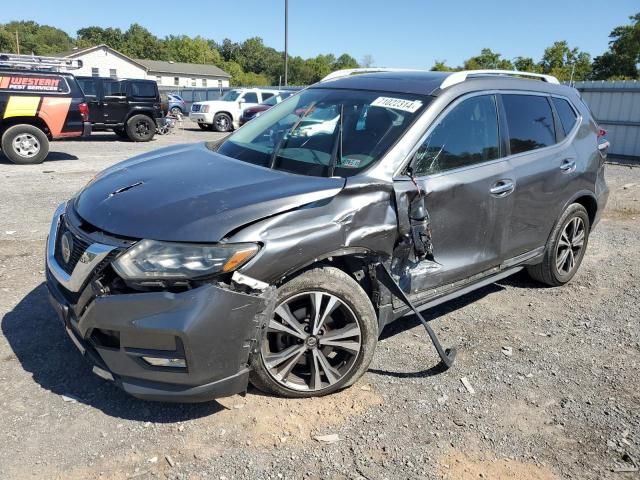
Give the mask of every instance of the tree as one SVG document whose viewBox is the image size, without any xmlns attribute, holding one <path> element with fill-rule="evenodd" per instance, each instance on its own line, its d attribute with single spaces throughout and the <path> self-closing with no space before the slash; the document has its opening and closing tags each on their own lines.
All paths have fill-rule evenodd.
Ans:
<svg viewBox="0 0 640 480">
<path fill-rule="evenodd" d="M 467 70 L 490 69 L 494 69 L 513 70 L 513 64 L 507 59 L 502 59 L 500 54 L 488 48 L 483 48 L 478 56 L 470 58 L 464 62 L 464 69 Z"/>
<path fill-rule="evenodd" d="M 526 72 L 541 73 L 541 67 L 535 63 L 534 59 L 530 57 L 526 57 L 518 56 L 513 61 L 513 65 L 515 69 L 522 72 Z"/>
<path fill-rule="evenodd" d="M 364 54 L 359 65 L 364 68 L 369 68 L 374 66 L 375 61 L 372 55 L 370 54 Z"/>
<path fill-rule="evenodd" d="M 431 71 L 448 72 L 454 71 L 457 69 L 449 66 L 446 64 L 446 60 L 436 60 L 434 64 L 430 69 Z"/>
<path fill-rule="evenodd" d="M 0 42 L 2 42 L 2 47 L 11 53 L 16 53 L 16 45 L 15 36 L 18 31 L 20 47 L 20 53 L 24 54 L 49 55 L 64 51 L 71 50 L 73 42 L 67 33 L 57 28 L 46 25 L 41 25 L 32 21 L 14 21 L 0 26 Z"/>
<path fill-rule="evenodd" d="M 356 59 L 347 53 L 344 53 L 338 57 L 332 66 L 333 70 L 350 69 L 360 67 Z"/>
<path fill-rule="evenodd" d="M 218 51 L 212 48 L 207 40 L 199 36 L 192 38 L 184 35 L 180 36 L 176 36 L 170 35 L 163 40 L 163 55 L 166 60 L 171 60 L 177 62 L 195 63 L 212 64 L 217 65 L 221 63 L 221 57 Z"/>
<path fill-rule="evenodd" d="M 104 28 L 96 26 L 91 26 L 77 30 L 76 46 L 81 48 L 94 46 L 96 45 L 105 44 L 114 49 L 119 50 L 123 49 L 124 41 L 124 36 L 122 31 L 118 28 Z"/>
<path fill-rule="evenodd" d="M 640 72 L 637 67 L 640 62 L 640 12 L 630 17 L 632 24 L 614 28 L 610 35 L 609 50 L 594 59 L 593 66 L 592 78 L 603 80 L 613 78 L 640 78 Z"/>
<path fill-rule="evenodd" d="M 122 53 L 132 58 L 153 59 L 161 59 L 166 58 L 164 50 L 164 44 L 147 29 L 134 22 L 123 35 Z"/>
<path fill-rule="evenodd" d="M 580 52 L 578 48 L 571 48 L 566 41 L 557 41 L 551 46 L 545 49 L 543 57 L 539 65 L 543 73 L 553 75 L 562 81 L 575 80 L 585 80 L 590 76 L 591 70 L 591 58 L 589 54 L 585 52 Z"/>
</svg>

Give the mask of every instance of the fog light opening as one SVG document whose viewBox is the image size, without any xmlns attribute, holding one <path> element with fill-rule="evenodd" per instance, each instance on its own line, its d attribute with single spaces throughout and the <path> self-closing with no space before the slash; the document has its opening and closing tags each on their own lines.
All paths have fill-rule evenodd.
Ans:
<svg viewBox="0 0 640 480">
<path fill-rule="evenodd" d="M 186 368 L 186 360 L 182 358 L 168 358 L 147 356 L 143 356 L 142 359 L 148 364 L 152 366 L 158 367 L 179 368 Z"/>
</svg>

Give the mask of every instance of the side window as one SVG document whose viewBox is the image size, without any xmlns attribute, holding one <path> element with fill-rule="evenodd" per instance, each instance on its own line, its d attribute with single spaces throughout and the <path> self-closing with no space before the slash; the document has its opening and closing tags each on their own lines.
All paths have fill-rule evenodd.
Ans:
<svg viewBox="0 0 640 480">
<path fill-rule="evenodd" d="M 248 92 L 243 97 L 246 103 L 259 103 L 258 100 L 257 93 L 253 92 Z"/>
<path fill-rule="evenodd" d="M 131 84 L 132 96 L 137 97 L 156 98 L 156 89 L 153 83 L 149 82 L 132 82 Z"/>
<path fill-rule="evenodd" d="M 499 142 L 497 110 L 494 96 L 490 95 L 472 97 L 463 101 L 451 110 L 435 127 L 418 150 L 414 160 L 414 174 L 418 176 L 432 174 L 479 163 L 499 158 Z"/>
<path fill-rule="evenodd" d="M 96 96 L 97 94 L 96 83 L 94 80 L 88 79 L 78 79 L 78 82 L 83 92 L 86 96 Z"/>
<path fill-rule="evenodd" d="M 511 154 L 515 154 L 533 150 L 553 145 L 556 141 L 555 136 L 553 115 L 548 99 L 544 96 L 502 94 L 502 100 L 504 105 L 509 133 L 509 139 Z"/>
<path fill-rule="evenodd" d="M 577 120 L 577 116 L 574 109 L 571 106 L 567 100 L 560 98 L 553 97 L 552 99 L 561 122 L 565 135 L 571 131 L 575 124 Z"/>
<path fill-rule="evenodd" d="M 126 94 L 124 88 L 123 82 L 119 81 L 105 80 L 103 84 L 103 90 L 104 96 L 125 96 Z"/>
<path fill-rule="evenodd" d="M 272 93 L 263 92 L 262 95 L 262 102 L 263 102 L 268 99 L 274 96 L 274 94 Z"/>
</svg>

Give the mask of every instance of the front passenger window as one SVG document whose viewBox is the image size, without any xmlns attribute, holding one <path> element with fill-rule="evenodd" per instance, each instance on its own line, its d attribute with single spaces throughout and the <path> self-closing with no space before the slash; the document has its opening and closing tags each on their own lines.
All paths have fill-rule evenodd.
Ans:
<svg viewBox="0 0 640 480">
<path fill-rule="evenodd" d="M 497 108 L 494 96 L 489 95 L 471 97 L 463 101 L 451 110 L 435 127 L 418 150 L 414 158 L 413 171 L 416 176 L 428 175 L 496 159 L 499 157 L 499 142 Z"/>
</svg>

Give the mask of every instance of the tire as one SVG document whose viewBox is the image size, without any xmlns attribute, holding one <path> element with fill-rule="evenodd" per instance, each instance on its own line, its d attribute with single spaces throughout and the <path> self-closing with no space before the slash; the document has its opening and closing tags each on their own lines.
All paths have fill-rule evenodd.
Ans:
<svg viewBox="0 0 640 480">
<path fill-rule="evenodd" d="M 232 127 L 232 119 L 228 114 L 224 113 L 219 113 L 215 115 L 214 120 L 213 126 L 215 131 L 220 132 L 227 132 L 231 131 Z"/>
<path fill-rule="evenodd" d="M 40 128 L 26 124 L 19 124 L 11 127 L 6 130 L 2 136 L 1 143 L 2 150 L 9 160 L 16 164 L 24 165 L 42 163 L 49 153 L 49 141 L 46 135 Z"/>
<path fill-rule="evenodd" d="M 588 243 L 590 227 L 589 216 L 584 206 L 574 203 L 567 208 L 556 224 L 547 242 L 542 262 L 536 265 L 527 266 L 528 273 L 535 281 L 551 286 L 560 286 L 569 282 L 578 270 L 583 259 Z M 561 260 L 566 256 L 565 261 Z"/>
<path fill-rule="evenodd" d="M 252 355 L 250 381 L 255 387 L 267 393 L 290 398 L 303 398 L 326 395 L 351 385 L 363 375 L 371 362 L 377 342 L 378 322 L 373 306 L 366 293 L 356 281 L 341 270 L 331 267 L 310 269 L 278 288 L 276 296 L 276 309 L 260 343 L 259 353 Z M 320 305 L 320 313 L 324 312 L 324 322 L 318 322 L 319 330 L 314 333 L 312 324 L 314 315 L 313 300 Z M 281 362 L 283 350 L 294 351 L 288 358 Z M 284 321 L 289 314 L 293 315 L 294 323 Z M 274 361 L 274 354 L 281 354 Z M 349 348 L 334 345 L 339 343 Z M 334 342 L 333 346 L 324 342 Z M 330 309 L 333 300 L 334 309 Z M 310 331 L 304 332 L 303 327 Z"/>
<path fill-rule="evenodd" d="M 128 139 L 129 137 L 125 129 L 123 128 L 114 128 L 113 131 L 117 136 L 124 139 Z"/>
<path fill-rule="evenodd" d="M 211 131 L 212 129 L 212 125 L 200 123 L 198 123 L 199 128 L 206 131 Z"/>
<path fill-rule="evenodd" d="M 129 139 L 136 142 L 145 142 L 149 141 L 155 136 L 156 124 L 149 116 L 143 114 L 139 114 L 131 117 L 126 123 L 126 132 Z"/>
<path fill-rule="evenodd" d="M 170 113 L 173 115 L 183 114 L 182 108 L 175 106 L 170 109 Z"/>
</svg>

